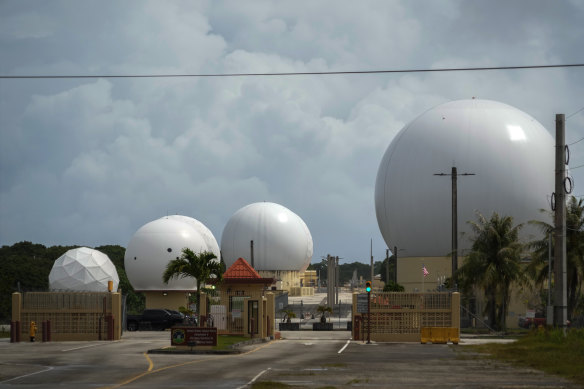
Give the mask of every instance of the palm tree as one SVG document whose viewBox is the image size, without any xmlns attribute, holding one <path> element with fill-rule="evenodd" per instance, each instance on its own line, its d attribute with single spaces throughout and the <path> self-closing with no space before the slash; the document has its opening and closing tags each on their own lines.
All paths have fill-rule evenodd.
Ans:
<svg viewBox="0 0 584 389">
<path fill-rule="evenodd" d="M 566 210 L 566 245 L 567 255 L 566 260 L 568 308 L 568 319 L 572 320 L 579 304 L 584 303 L 582 285 L 584 282 L 584 198 L 577 199 L 571 195 L 567 203 Z M 546 284 L 549 276 L 548 271 L 548 259 L 549 241 L 548 237 L 551 232 L 553 237 L 554 225 L 540 221 L 532 221 L 529 223 L 538 226 L 545 236 L 543 239 L 530 242 L 529 246 L 532 250 L 532 261 L 528 267 L 528 273 L 533 279 L 536 285 L 541 288 Z M 550 214 L 550 218 L 553 216 L 551 211 L 541 210 Z"/>
<path fill-rule="evenodd" d="M 326 323 L 326 319 L 325 314 L 327 312 L 330 314 L 332 314 L 332 308 L 325 305 L 319 305 L 317 308 L 317 312 L 321 314 L 320 322 L 322 323 Z"/>
<path fill-rule="evenodd" d="M 401 292 L 405 291 L 405 288 L 401 285 L 397 283 L 396 283 L 392 280 L 390 280 L 389 283 L 386 284 L 383 289 L 383 292 Z"/>
<path fill-rule="evenodd" d="M 523 245 L 519 241 L 519 232 L 522 225 L 513 226 L 513 218 L 509 216 L 499 216 L 495 211 L 488 221 L 481 213 L 477 212 L 478 222 L 468 221 L 475 235 L 471 250 L 466 261 L 457 272 L 457 277 L 464 292 L 468 293 L 474 288 L 479 288 L 483 290 L 486 300 L 485 312 L 489 318 L 489 325 L 496 330 L 505 330 L 506 326 L 505 320 L 509 305 L 511 284 L 515 282 L 523 284 L 524 278 L 520 265 L 520 260 L 523 249 Z"/>
<path fill-rule="evenodd" d="M 196 254 L 188 248 L 184 248 L 180 257 L 170 261 L 167 265 L 162 277 L 165 284 L 174 278 L 180 278 L 191 277 L 195 279 L 196 283 L 196 308 L 197 318 L 200 314 L 200 306 L 201 284 L 212 278 L 218 282 L 222 280 L 223 268 L 220 262 L 215 260 L 217 257 L 213 252 L 206 251 Z M 198 320 L 199 326 L 202 320 Z"/>
<path fill-rule="evenodd" d="M 286 323 L 291 323 L 291 319 L 296 317 L 296 315 L 292 309 L 282 309 L 281 312 L 285 315 L 282 321 L 286 321 Z"/>
</svg>

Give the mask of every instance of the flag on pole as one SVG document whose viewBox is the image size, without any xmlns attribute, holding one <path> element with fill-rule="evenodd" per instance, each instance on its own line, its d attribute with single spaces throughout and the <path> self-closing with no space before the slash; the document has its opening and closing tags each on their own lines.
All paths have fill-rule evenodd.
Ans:
<svg viewBox="0 0 584 389">
<path fill-rule="evenodd" d="M 424 264 L 422 268 L 423 276 L 425 277 L 429 274 L 428 270 L 426 268 Z"/>
</svg>

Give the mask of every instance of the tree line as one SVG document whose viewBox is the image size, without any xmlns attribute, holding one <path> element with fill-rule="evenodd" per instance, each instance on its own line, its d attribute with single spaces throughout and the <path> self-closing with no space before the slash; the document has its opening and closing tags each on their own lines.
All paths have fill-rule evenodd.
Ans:
<svg viewBox="0 0 584 389">
<path fill-rule="evenodd" d="M 47 291 L 49 287 L 49 274 L 55 261 L 69 250 L 81 246 L 53 246 L 47 247 L 41 244 L 35 244 L 27 241 L 23 241 L 12 245 L 0 247 L 0 323 L 8 323 L 11 317 L 12 293 L 18 291 L 22 292 L 35 291 Z M 145 305 L 145 299 L 143 294 L 135 292 L 128 279 L 124 267 L 124 260 L 125 248 L 118 245 L 106 245 L 93 248 L 107 255 L 115 266 L 120 280 L 119 286 L 126 297 L 126 304 L 128 312 L 141 312 Z"/>
</svg>

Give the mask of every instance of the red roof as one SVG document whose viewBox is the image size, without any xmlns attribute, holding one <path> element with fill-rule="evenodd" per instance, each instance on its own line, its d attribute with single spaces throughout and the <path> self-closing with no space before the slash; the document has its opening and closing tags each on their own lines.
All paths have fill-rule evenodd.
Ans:
<svg viewBox="0 0 584 389">
<path fill-rule="evenodd" d="M 223 279 L 226 284 L 258 284 L 271 285 L 275 280 L 272 278 L 262 278 L 256 270 L 246 261 L 242 258 L 238 258 L 226 271 L 223 275 Z"/>
<path fill-rule="evenodd" d="M 227 281 L 234 279 L 261 279 L 261 277 L 257 271 L 243 258 L 238 258 L 225 272 L 222 277 Z"/>
</svg>

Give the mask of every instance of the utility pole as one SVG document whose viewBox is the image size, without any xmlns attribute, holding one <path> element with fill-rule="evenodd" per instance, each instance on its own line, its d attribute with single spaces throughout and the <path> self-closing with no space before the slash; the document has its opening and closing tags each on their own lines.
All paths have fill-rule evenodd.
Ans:
<svg viewBox="0 0 584 389">
<path fill-rule="evenodd" d="M 371 237 L 370 255 L 371 269 L 370 280 L 373 284 L 374 274 L 374 265 L 372 251 L 372 239 Z"/>
<path fill-rule="evenodd" d="M 566 210 L 565 201 L 566 161 L 565 128 L 565 114 L 556 114 L 556 137 L 555 182 L 555 190 L 554 197 L 556 202 L 551 204 L 555 207 L 555 236 L 554 259 L 554 278 L 555 282 L 554 299 L 554 325 L 565 330 L 567 322 L 567 297 L 566 248 Z"/>
<path fill-rule="evenodd" d="M 549 326 L 553 326 L 554 321 L 553 319 L 554 315 L 554 311 L 551 298 L 552 294 L 551 288 L 552 284 L 552 234 L 550 231 L 548 238 L 548 292 L 547 297 L 546 324 Z"/>
<path fill-rule="evenodd" d="M 251 267 L 255 269 L 254 258 L 254 243 L 252 239 L 250 242 L 250 245 Z"/>
<path fill-rule="evenodd" d="M 394 282 L 397 286 L 397 280 L 398 262 L 398 251 L 397 246 L 394 246 L 394 258 L 395 262 L 394 271 Z"/>
<path fill-rule="evenodd" d="M 433 175 L 438 176 L 451 176 L 452 180 L 452 280 L 455 281 L 455 273 L 458 267 L 458 247 L 457 216 L 457 176 L 467 176 L 476 175 L 473 173 L 467 173 L 457 174 L 457 168 L 453 166 L 450 174 L 444 173 L 437 173 Z"/>
<path fill-rule="evenodd" d="M 338 298 L 338 290 L 337 286 L 338 282 L 338 258 L 327 254 L 327 278 L 328 276 L 327 285 L 327 306 L 333 308 Z"/>
<path fill-rule="evenodd" d="M 386 249 L 386 285 L 389 285 L 389 249 L 390 248 Z"/>
<path fill-rule="evenodd" d="M 339 259 L 338 255 L 335 258 L 335 304 L 338 304 L 339 298 L 340 277 Z"/>
</svg>

